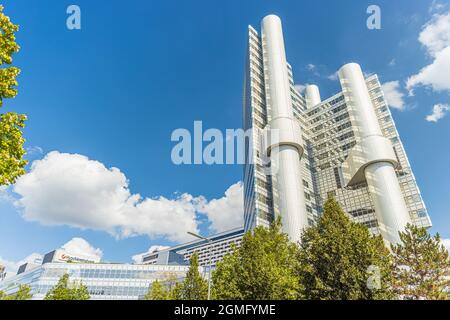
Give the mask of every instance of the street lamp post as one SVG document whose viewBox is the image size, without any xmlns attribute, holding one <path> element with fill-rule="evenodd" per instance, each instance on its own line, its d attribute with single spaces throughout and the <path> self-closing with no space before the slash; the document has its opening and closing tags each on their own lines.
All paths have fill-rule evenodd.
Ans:
<svg viewBox="0 0 450 320">
<path fill-rule="evenodd" d="M 207 238 L 192 232 L 187 232 L 188 234 L 200 239 L 205 240 L 208 242 L 209 246 L 209 259 L 208 266 L 208 289 L 207 300 L 210 300 L 211 288 L 211 275 L 212 255 L 212 240 L 209 238 Z"/>
</svg>

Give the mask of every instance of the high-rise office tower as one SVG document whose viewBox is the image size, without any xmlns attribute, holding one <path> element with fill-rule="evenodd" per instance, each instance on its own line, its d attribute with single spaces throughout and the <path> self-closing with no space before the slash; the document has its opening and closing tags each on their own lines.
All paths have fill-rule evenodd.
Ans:
<svg viewBox="0 0 450 320">
<path fill-rule="evenodd" d="M 277 216 L 281 217 L 284 231 L 292 241 L 298 241 L 303 229 L 313 224 L 322 211 L 323 202 L 332 195 L 353 219 L 364 224 L 375 234 L 381 234 L 387 242 L 399 242 L 398 234 L 409 222 L 429 228 L 431 223 L 376 74 L 365 77 L 358 64 L 350 63 L 343 66 L 338 73 L 342 91 L 327 99 L 322 101 L 318 86 L 308 84 L 303 96 L 295 89 L 291 66 L 287 63 L 280 18 L 271 14 L 262 20 L 261 35 L 249 25 L 243 113 L 245 130 L 252 130 L 253 142 L 246 145 L 247 163 L 244 168 L 244 199 L 245 229 L 249 230 L 259 225 L 267 225 Z"/>
</svg>

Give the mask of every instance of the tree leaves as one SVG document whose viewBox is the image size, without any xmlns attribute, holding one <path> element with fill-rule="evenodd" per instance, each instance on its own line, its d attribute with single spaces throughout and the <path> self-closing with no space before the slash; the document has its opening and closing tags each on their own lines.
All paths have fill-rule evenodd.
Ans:
<svg viewBox="0 0 450 320">
<path fill-rule="evenodd" d="M 334 199 L 330 198 L 325 202 L 323 214 L 316 225 L 309 228 L 304 232 L 299 253 L 299 267 L 298 274 L 302 288 L 302 295 L 308 299 L 342 300 L 365 299 L 388 299 L 393 297 L 390 287 L 390 269 L 391 263 L 389 253 L 380 237 L 372 236 L 366 227 L 351 220 Z M 368 271 L 371 266 L 380 271 L 380 288 L 369 288 L 367 282 L 371 275 Z"/>
<path fill-rule="evenodd" d="M 2 5 L 0 5 L 0 29 L 1 33 L 0 34 L 0 65 L 7 64 L 12 64 L 12 55 L 20 50 L 20 46 L 16 43 L 15 34 L 19 29 L 19 27 L 11 22 L 9 17 L 3 14 L 3 9 L 4 9 Z"/>
<path fill-rule="evenodd" d="M 18 290 L 15 294 L 7 296 L 4 293 L 0 291 L 0 300 L 28 300 L 32 298 L 31 289 L 29 285 L 20 285 Z"/>
<path fill-rule="evenodd" d="M 190 259 L 190 267 L 182 286 L 180 292 L 181 296 L 180 298 L 184 300 L 207 300 L 207 291 L 208 286 L 206 281 L 200 274 L 198 268 L 199 268 L 198 259 L 198 254 L 194 253 Z"/>
<path fill-rule="evenodd" d="M 450 299 L 449 293 L 450 285 L 450 263 L 449 254 L 447 250 L 443 245 L 438 234 L 433 237 L 428 233 L 426 229 L 409 224 L 404 232 L 400 233 L 401 244 L 391 246 L 394 257 L 394 267 L 393 271 L 394 279 L 394 288 L 398 295 L 404 299 L 422 299 L 433 300 Z"/>
<path fill-rule="evenodd" d="M 22 159 L 26 152 L 23 147 L 25 141 L 23 137 L 22 130 L 25 125 L 26 116 L 10 112 L 3 114 L 0 114 L 0 185 L 6 185 L 15 183 L 16 179 L 25 173 L 24 169 L 28 162 Z M 0 66 L 12 64 L 12 55 L 21 49 L 15 41 L 15 34 L 18 30 L 18 26 L 13 24 L 7 16 L 3 12 L 3 6 L 0 5 Z M 3 99 L 10 98 L 14 98 L 17 94 L 17 81 L 16 79 L 20 72 L 19 68 L 13 67 L 7 67 L 5 68 L 0 68 L 0 107 L 3 107 Z"/>
<path fill-rule="evenodd" d="M 89 300 L 90 296 L 87 287 L 81 283 L 71 282 L 69 280 L 69 274 L 64 274 L 59 280 L 57 284 L 49 291 L 47 293 L 44 300 Z"/>
<path fill-rule="evenodd" d="M 2 107 L 4 98 L 14 98 L 17 94 L 17 89 L 15 88 L 18 84 L 16 79 L 20 72 L 19 68 L 13 67 L 4 68 L 0 69 L 0 107 Z"/>
<path fill-rule="evenodd" d="M 219 262 L 213 274 L 213 296 L 217 299 L 261 300 L 265 299 L 278 300 L 299 298 L 299 283 L 295 272 L 297 263 L 296 256 L 298 248 L 295 244 L 290 243 L 286 235 L 281 232 L 281 223 L 279 219 L 269 228 L 259 227 L 244 235 L 240 248 L 235 248 L 233 253 L 224 257 L 223 261 Z"/>
<path fill-rule="evenodd" d="M 24 167 L 27 165 L 27 161 L 22 159 L 25 153 L 23 146 L 25 141 L 22 135 L 22 129 L 25 124 L 26 117 L 27 116 L 9 112 L 10 113 L 0 114 L 0 185 L 14 184 L 17 178 L 25 173 Z"/>
<path fill-rule="evenodd" d="M 190 267 L 183 282 L 179 282 L 177 278 L 174 274 L 170 274 L 162 281 L 155 280 L 152 284 L 148 292 L 144 297 L 145 300 L 207 300 L 207 282 L 201 275 L 199 272 L 198 253 L 194 253 L 190 259 Z"/>
<path fill-rule="evenodd" d="M 16 42 L 15 33 L 19 30 L 18 26 L 13 24 L 8 16 L 4 15 L 3 10 L 3 6 L 0 5 L 0 67 L 5 64 L 9 65 L 13 62 L 12 56 L 20 50 L 20 48 Z M 16 96 L 17 92 L 15 88 L 18 84 L 16 79 L 20 72 L 18 68 L 14 67 L 0 68 L 0 108 L 3 104 L 3 98 L 12 98 Z"/>
<path fill-rule="evenodd" d="M 148 293 L 145 295 L 144 299 L 147 300 L 169 300 L 169 293 L 170 293 L 169 289 L 156 279 L 152 284 L 150 289 Z"/>
</svg>

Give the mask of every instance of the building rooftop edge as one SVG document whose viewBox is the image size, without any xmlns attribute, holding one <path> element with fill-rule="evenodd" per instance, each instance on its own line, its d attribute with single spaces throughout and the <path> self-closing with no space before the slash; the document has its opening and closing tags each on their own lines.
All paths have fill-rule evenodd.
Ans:
<svg viewBox="0 0 450 320">
<path fill-rule="evenodd" d="M 241 227 L 235 228 L 217 233 L 213 235 L 206 237 L 214 241 L 216 239 L 222 237 L 232 236 L 236 236 L 240 234 L 244 235 L 244 228 L 243 226 Z M 170 251 L 181 250 L 186 247 L 188 247 L 206 242 L 206 240 L 201 239 L 197 239 L 191 241 L 176 245 L 166 249 L 158 251 L 157 252 L 166 252 Z M 143 257 L 156 253 L 156 252 L 148 252 L 143 255 Z"/>
</svg>

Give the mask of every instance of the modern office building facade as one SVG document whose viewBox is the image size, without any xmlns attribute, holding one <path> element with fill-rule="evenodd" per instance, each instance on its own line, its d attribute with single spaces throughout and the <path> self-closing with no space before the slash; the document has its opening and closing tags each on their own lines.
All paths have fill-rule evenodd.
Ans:
<svg viewBox="0 0 450 320">
<path fill-rule="evenodd" d="M 307 85 L 303 96 L 295 89 L 291 65 L 287 64 L 280 18 L 271 15 L 263 18 L 261 34 L 249 25 L 243 111 L 244 129 L 252 131 L 252 143 L 246 144 L 246 164 L 244 168 L 244 201 L 245 231 L 260 225 L 267 225 L 277 216 L 281 217 L 284 230 L 292 241 L 298 241 L 303 229 L 313 224 L 322 212 L 323 205 L 328 196 L 333 196 L 354 220 L 364 224 L 375 234 L 381 234 L 387 242 L 399 242 L 398 233 L 410 222 L 427 228 L 432 225 L 380 84 L 377 75 L 364 76 L 360 66 L 354 63 L 345 64 L 338 73 L 342 91 L 322 101 L 319 89 L 316 85 Z"/>
<path fill-rule="evenodd" d="M 244 232 L 244 228 L 238 228 L 219 233 L 214 235 L 209 238 L 210 241 L 200 239 L 172 247 L 164 250 L 152 252 L 143 255 L 142 263 L 148 265 L 189 265 L 189 260 L 193 253 L 198 253 L 199 261 L 199 265 L 203 267 L 208 267 L 211 259 L 211 266 L 214 268 L 217 262 L 222 260 L 225 255 L 232 252 L 233 247 L 239 247 L 241 243 Z"/>
<path fill-rule="evenodd" d="M 15 294 L 20 285 L 30 285 L 33 300 L 42 300 L 50 289 L 55 286 L 62 275 L 68 274 L 71 281 L 80 282 L 87 286 L 92 300 L 138 300 L 143 298 L 150 288 L 153 281 L 157 280 L 163 281 L 173 274 L 179 281 L 183 280 L 189 268 L 189 259 L 195 251 L 199 256 L 199 271 L 206 279 L 208 275 L 208 266 L 215 268 L 217 262 L 222 260 L 224 256 L 232 251 L 234 247 L 239 247 L 244 233 L 244 228 L 238 228 L 219 233 L 209 237 L 209 241 L 199 239 L 163 250 L 151 252 L 143 255 L 142 264 L 121 264 L 101 263 L 98 258 L 71 253 L 61 249 L 54 250 L 44 255 L 43 261 L 23 264 L 19 267 L 17 274 L 4 280 L 0 278 L 0 290 L 7 295 Z M 0 267 L 0 275 L 4 273 L 4 268 Z"/>
<path fill-rule="evenodd" d="M 62 275 L 68 274 L 70 281 L 80 282 L 87 286 L 90 296 L 92 300 L 139 300 L 143 298 L 155 280 L 163 281 L 173 274 L 179 281 L 183 280 L 189 268 L 188 266 L 148 265 L 115 264 L 95 263 L 77 263 L 53 262 L 51 263 L 45 263 L 38 267 L 6 279 L 0 283 L 0 291 L 2 291 L 7 295 L 13 294 L 18 291 L 19 285 L 29 285 L 31 289 L 32 300 L 42 300 L 50 289 L 57 284 Z M 200 266 L 199 271 L 204 275 L 204 270 Z"/>
</svg>

